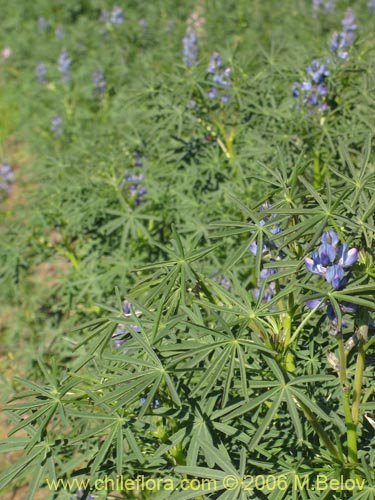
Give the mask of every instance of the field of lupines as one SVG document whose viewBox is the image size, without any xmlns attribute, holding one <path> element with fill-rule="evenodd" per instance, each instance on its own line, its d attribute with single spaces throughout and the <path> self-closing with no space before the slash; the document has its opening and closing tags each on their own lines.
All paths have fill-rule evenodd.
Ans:
<svg viewBox="0 0 375 500">
<path fill-rule="evenodd" d="M 187 499 L 375 499 L 375 297 L 375 1 L 282 0 L 150 0 L 36 0 L 0 1 L 0 159 L 1 393 L 0 490 L 2 499 Z"/>
</svg>

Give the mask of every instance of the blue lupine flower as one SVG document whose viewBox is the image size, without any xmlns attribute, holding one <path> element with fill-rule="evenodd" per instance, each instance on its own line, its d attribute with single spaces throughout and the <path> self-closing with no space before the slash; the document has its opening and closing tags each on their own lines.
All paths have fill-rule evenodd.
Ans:
<svg viewBox="0 0 375 500">
<path fill-rule="evenodd" d="M 123 12 L 121 8 L 122 7 L 115 6 L 112 11 L 110 19 L 110 23 L 115 25 L 122 24 L 124 20 L 123 16 Z"/>
<path fill-rule="evenodd" d="M 369 10 L 375 10 L 375 0 L 369 0 L 367 5 Z"/>
<path fill-rule="evenodd" d="M 45 18 L 41 16 L 38 19 L 38 28 L 40 32 L 44 31 L 45 30 L 47 26 L 47 22 Z"/>
<path fill-rule="evenodd" d="M 123 337 L 130 334 L 128 328 L 125 324 L 119 323 L 115 331 L 112 335 L 113 342 L 118 349 L 124 344 L 125 340 Z M 123 312 L 125 316 L 131 316 L 131 312 L 132 306 L 128 300 L 124 300 L 122 306 Z M 134 332 L 138 333 L 139 329 L 138 325 L 130 325 L 130 327 Z M 138 318 L 141 314 L 141 311 L 135 311 L 135 314 Z M 123 352 L 125 353 L 128 351 L 126 350 Z"/>
<path fill-rule="evenodd" d="M 139 167 L 143 166 L 142 165 L 142 160 L 140 151 L 135 151 L 134 156 L 134 166 Z"/>
<path fill-rule="evenodd" d="M 318 252 L 313 250 L 312 255 L 312 259 L 310 258 L 305 258 L 305 265 L 307 269 L 311 272 L 315 274 L 321 274 L 321 275 L 325 274 L 327 269 L 322 265 L 320 261 Z"/>
<path fill-rule="evenodd" d="M 193 66 L 193 65 L 197 64 L 198 45 L 198 40 L 196 32 L 192 26 L 188 26 L 184 37 L 182 41 L 183 43 L 183 60 L 185 64 L 189 67 Z"/>
<path fill-rule="evenodd" d="M 318 251 L 312 251 L 312 258 L 305 258 L 305 266 L 311 273 L 324 275 L 328 283 L 330 283 L 333 288 L 338 289 L 346 284 L 347 280 L 344 275 L 345 275 L 344 268 L 350 267 L 357 261 L 358 255 L 358 250 L 355 248 L 348 250 L 347 242 L 343 244 L 337 249 L 339 241 L 338 235 L 335 231 L 331 230 L 322 234 L 321 239 L 321 244 Z M 338 256 L 338 260 L 337 264 L 333 264 L 336 259 Z"/>
<path fill-rule="evenodd" d="M 354 42 L 355 34 L 357 27 L 355 23 L 355 17 L 353 11 L 349 8 L 341 22 L 342 30 L 340 34 L 336 32 L 332 35 L 330 46 L 330 50 L 333 52 L 336 52 L 339 59 L 346 59 L 348 56 L 348 50 L 343 50 L 348 47 Z"/>
<path fill-rule="evenodd" d="M 76 491 L 76 496 L 74 497 L 78 500 L 81 500 L 83 497 L 84 493 L 85 493 L 83 489 L 82 488 Z M 91 494 L 90 493 L 87 497 L 87 500 L 94 500 Z M 74 500 L 71 496 L 70 499 L 70 500 Z"/>
<path fill-rule="evenodd" d="M 220 284 L 224 289 L 229 290 L 230 290 L 231 284 L 229 280 L 223 276 L 222 275 L 218 275 L 213 278 L 213 279 L 216 283 Z"/>
<path fill-rule="evenodd" d="M 95 93 L 98 94 L 103 93 L 106 89 L 106 82 L 104 76 L 104 75 L 98 68 L 94 71 L 93 76 L 93 80 Z"/>
<path fill-rule="evenodd" d="M 314 114 L 316 110 L 321 111 L 328 109 L 328 105 L 321 99 L 329 92 L 324 82 L 330 73 L 326 65 L 317 60 L 313 60 L 311 64 L 307 67 L 307 72 L 310 78 L 301 82 L 295 82 L 292 86 L 292 96 L 296 98 L 300 97 L 303 104 L 307 105 L 310 109 L 309 114 Z"/>
<path fill-rule="evenodd" d="M 324 243 L 332 245 L 336 249 L 340 241 L 338 236 L 336 232 L 333 230 L 329 230 L 325 232 L 324 232 L 321 237 L 321 242 Z"/>
<path fill-rule="evenodd" d="M 51 124 L 50 129 L 56 140 L 62 133 L 62 126 L 63 120 L 61 116 L 57 114 L 55 114 L 51 119 Z"/>
<path fill-rule="evenodd" d="M 160 403 L 159 399 L 155 398 L 151 406 L 152 406 L 153 409 L 156 409 L 160 407 Z M 144 405 L 147 399 L 146 397 L 141 397 L 140 400 L 140 404 L 143 405 Z"/>
<path fill-rule="evenodd" d="M 222 68 L 222 60 L 218 52 L 214 52 L 211 57 L 206 71 L 211 76 L 212 82 L 214 85 L 207 93 L 208 98 L 215 98 L 222 87 L 227 88 L 231 87 L 230 75 L 231 77 L 231 68 L 227 67 L 228 68 Z M 223 103 L 227 103 L 229 100 L 229 94 L 220 95 L 220 99 Z"/>
<path fill-rule="evenodd" d="M 64 37 L 64 33 L 63 29 L 61 25 L 59 25 L 55 30 L 55 37 L 58 39 L 62 39 Z"/>
<path fill-rule="evenodd" d="M 334 32 L 332 35 L 330 45 L 330 51 L 334 52 L 335 51 L 338 49 L 339 45 L 339 34 L 338 32 Z"/>
<path fill-rule="evenodd" d="M 304 91 L 308 91 L 312 90 L 313 86 L 311 82 L 312 81 L 305 81 L 301 83 L 300 88 Z"/>
<path fill-rule="evenodd" d="M 45 83 L 45 77 L 44 79 L 46 72 L 46 67 L 44 63 L 42 62 L 41 62 L 37 64 L 35 68 L 36 76 L 39 83 Z"/>
<path fill-rule="evenodd" d="M 327 11 L 333 11 L 335 7 L 334 1 L 332 0 L 313 0 L 313 7 L 314 11 L 319 11 L 317 10 L 323 9 Z"/>
<path fill-rule="evenodd" d="M 11 192 L 11 183 L 13 179 L 14 175 L 12 168 L 8 161 L 4 160 L 0 166 L 0 177 L 1 175 L 0 189 L 9 193 Z"/>
<path fill-rule="evenodd" d="M 301 84 L 298 82 L 297 82 L 292 85 L 292 96 L 296 98 L 300 96 L 300 92 Z"/>
<path fill-rule="evenodd" d="M 323 84 L 319 84 L 317 87 L 317 94 L 321 96 L 323 96 L 327 95 L 327 87 Z"/>
<path fill-rule="evenodd" d="M 358 257 L 358 250 L 355 248 L 348 250 L 348 244 L 344 243 L 340 248 L 338 252 L 339 262 L 338 260 L 338 265 L 342 266 L 343 267 L 349 267 L 355 263 L 357 261 Z"/>
<path fill-rule="evenodd" d="M 257 254 L 257 244 L 254 240 L 249 246 L 249 251 L 255 255 Z M 269 231 L 273 234 L 277 234 L 281 232 L 281 228 L 279 224 L 275 224 L 275 226 Z M 260 212 L 262 212 L 267 209 L 271 207 L 270 201 L 269 203 L 268 201 L 266 202 L 260 206 Z M 260 220 L 259 223 L 260 226 L 264 226 L 270 219 L 269 217 L 265 217 L 265 218 Z M 262 254 L 266 253 L 269 249 L 265 242 L 262 249 Z M 267 242 L 267 243 L 270 247 L 277 248 L 277 246 L 272 242 Z M 273 214 L 272 213 L 271 218 L 271 219 L 275 219 L 277 215 Z"/>
<path fill-rule="evenodd" d="M 221 58 L 218 52 L 214 52 L 211 56 L 206 72 L 210 74 L 213 73 L 215 73 L 217 69 L 221 66 L 222 62 Z"/>
<path fill-rule="evenodd" d="M 349 7 L 346 12 L 345 17 L 342 19 L 341 24 L 344 32 L 353 32 L 357 29 L 357 25 L 355 23 L 355 16 L 352 10 Z"/>
<path fill-rule="evenodd" d="M 343 284 L 344 274 L 344 269 L 339 265 L 335 265 L 328 267 L 325 275 L 326 277 L 327 282 L 331 284 L 331 286 L 335 289 L 339 289 L 342 284 Z"/>
<path fill-rule="evenodd" d="M 325 77 L 329 75 L 330 74 L 325 65 L 321 63 L 317 60 L 313 60 L 310 66 L 308 66 L 307 71 L 307 72 L 312 78 L 315 83 L 322 83 Z"/>
<path fill-rule="evenodd" d="M 64 49 L 63 49 L 60 54 L 58 60 L 58 69 L 61 74 L 61 79 L 62 81 L 66 81 L 70 80 L 70 78 L 69 69 L 71 64 L 71 60 L 69 57 L 68 52 Z"/>
<path fill-rule="evenodd" d="M 312 299 L 305 302 L 306 307 L 310 309 L 314 309 L 316 307 L 321 303 L 321 308 L 326 306 L 327 310 L 327 316 L 330 321 L 336 320 L 336 315 L 333 306 L 329 300 L 324 300 L 323 303 L 321 297 L 316 299 Z M 344 301 L 338 304 L 342 312 L 347 313 L 353 313 L 357 311 L 359 307 L 357 304 L 354 304 Z M 342 326 L 346 326 L 346 321 L 342 321 Z"/>
<path fill-rule="evenodd" d="M 186 107 L 186 108 L 191 109 L 195 107 L 196 107 L 197 103 L 194 99 L 191 99 L 187 102 Z"/>
<path fill-rule="evenodd" d="M 319 259 L 322 266 L 326 266 L 333 262 L 335 260 L 336 254 L 336 249 L 331 245 L 327 243 L 322 242 L 319 248 L 318 253 Z"/>
</svg>

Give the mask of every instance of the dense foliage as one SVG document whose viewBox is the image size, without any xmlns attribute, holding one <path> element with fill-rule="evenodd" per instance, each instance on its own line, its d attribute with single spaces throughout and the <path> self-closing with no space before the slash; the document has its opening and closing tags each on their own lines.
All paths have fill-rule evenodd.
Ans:
<svg viewBox="0 0 375 500">
<path fill-rule="evenodd" d="M 4 400 L 10 435 L 0 442 L 5 459 L 1 461 L 0 488 L 6 495 L 13 487 L 29 500 L 44 492 L 50 498 L 238 499 L 308 499 L 375 498 L 374 295 L 375 263 L 375 166 L 374 162 L 375 6 L 373 1 L 246 0 L 174 1 L 45 0 L 1 2 L 0 105 L 0 215 L 1 328 Z M 123 482 L 139 477 L 163 482 L 156 488 Z M 215 488 L 207 491 L 203 479 L 215 481 Z M 103 477 L 116 482 L 99 489 Z"/>
</svg>

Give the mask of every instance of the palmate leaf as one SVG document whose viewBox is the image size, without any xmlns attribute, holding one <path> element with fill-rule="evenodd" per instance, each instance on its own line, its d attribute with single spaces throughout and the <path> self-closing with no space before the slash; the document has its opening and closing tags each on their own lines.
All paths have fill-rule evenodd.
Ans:
<svg viewBox="0 0 375 500">
<path fill-rule="evenodd" d="M 240 471 L 237 471 L 231 462 L 229 456 L 224 447 L 220 445 L 218 449 L 210 443 L 203 440 L 201 443 L 201 447 L 208 462 L 216 464 L 221 470 L 211 468 L 187 466 L 180 466 L 175 468 L 175 472 L 198 478 L 206 478 L 212 480 L 212 492 L 216 496 L 219 491 L 225 490 L 218 498 L 228 500 L 232 499 L 234 500 L 239 499 L 254 498 L 252 491 L 245 491 L 245 487 L 240 486 L 242 485 L 246 486 L 244 461 L 245 451 L 241 449 L 241 460 Z M 203 488 L 193 493 L 188 491 L 182 492 L 177 491 L 174 495 L 176 499 L 181 500 L 195 498 L 195 495 L 203 493 L 210 493 L 210 490 Z M 233 483 L 227 483 L 229 476 Z M 228 488 L 228 484 L 234 488 Z"/>
</svg>

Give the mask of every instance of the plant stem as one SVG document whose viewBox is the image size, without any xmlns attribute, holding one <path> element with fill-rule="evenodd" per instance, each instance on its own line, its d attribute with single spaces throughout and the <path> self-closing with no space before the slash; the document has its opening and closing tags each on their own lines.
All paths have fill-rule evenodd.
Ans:
<svg viewBox="0 0 375 500">
<path fill-rule="evenodd" d="M 347 432 L 347 437 L 348 457 L 349 461 L 356 464 L 358 460 L 357 455 L 357 450 L 356 427 L 353 423 L 352 417 L 350 409 L 349 396 L 349 388 L 347 380 L 346 369 L 346 354 L 343 339 L 341 334 L 338 339 L 339 352 L 340 358 L 340 370 L 339 375 L 343 406 L 346 424 Z"/>
<path fill-rule="evenodd" d="M 298 402 L 306 417 L 316 432 L 319 436 L 322 442 L 330 452 L 334 456 L 341 462 L 343 462 L 343 458 L 336 446 L 333 443 L 326 432 L 316 419 L 310 409 L 301 401 L 297 398 Z"/>
<path fill-rule="evenodd" d="M 359 317 L 358 333 L 359 339 L 358 354 L 355 373 L 354 388 L 353 394 L 352 411 L 352 420 L 354 425 L 357 426 L 359 418 L 359 412 L 362 387 L 363 375 L 365 363 L 365 358 L 366 348 L 365 344 L 368 338 L 368 311 L 365 309 L 360 310 Z"/>
</svg>

